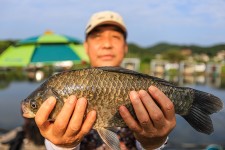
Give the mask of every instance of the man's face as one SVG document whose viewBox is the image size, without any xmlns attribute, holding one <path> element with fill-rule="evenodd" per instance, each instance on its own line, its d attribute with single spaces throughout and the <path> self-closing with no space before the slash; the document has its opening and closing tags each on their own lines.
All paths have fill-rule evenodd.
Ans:
<svg viewBox="0 0 225 150">
<path fill-rule="evenodd" d="M 87 53 L 89 57 L 90 61 L 92 67 L 111 66 L 120 66 L 121 63 L 124 57 L 127 52 L 128 48 L 125 40 L 123 34 L 115 30 L 115 27 L 111 26 L 99 26 L 101 27 L 96 27 L 90 34 L 87 38 L 84 44 Z"/>
</svg>

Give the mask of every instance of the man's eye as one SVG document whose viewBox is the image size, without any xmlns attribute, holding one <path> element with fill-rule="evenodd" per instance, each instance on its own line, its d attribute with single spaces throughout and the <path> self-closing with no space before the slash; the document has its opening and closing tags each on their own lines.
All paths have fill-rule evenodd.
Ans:
<svg viewBox="0 0 225 150">
<path fill-rule="evenodd" d="M 119 36 L 113 36 L 113 38 L 117 39 L 121 39 L 120 38 Z"/>
<path fill-rule="evenodd" d="M 92 36 L 94 37 L 100 37 L 100 34 L 97 33 Z"/>
<path fill-rule="evenodd" d="M 117 39 L 121 39 L 121 36 L 119 35 L 113 35 L 113 38 Z"/>
<path fill-rule="evenodd" d="M 94 32 L 90 34 L 90 37 L 95 38 L 95 37 L 99 37 L 100 35 L 100 33 L 98 32 Z"/>
</svg>

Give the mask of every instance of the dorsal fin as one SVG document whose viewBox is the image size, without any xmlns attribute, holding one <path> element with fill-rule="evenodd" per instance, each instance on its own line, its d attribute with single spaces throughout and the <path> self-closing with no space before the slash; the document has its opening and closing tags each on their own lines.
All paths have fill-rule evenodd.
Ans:
<svg viewBox="0 0 225 150">
<path fill-rule="evenodd" d="M 120 67 L 114 67 L 106 66 L 104 67 L 95 67 L 96 69 L 100 69 L 105 71 L 114 72 L 123 73 L 128 74 L 141 75 L 142 76 L 146 74 L 142 74 L 138 72 L 131 70 Z"/>
<path fill-rule="evenodd" d="M 104 71 L 115 72 L 119 73 L 128 74 L 140 76 L 146 78 L 148 78 L 160 83 L 165 84 L 163 85 L 175 86 L 174 84 L 163 79 L 156 77 L 145 74 L 144 74 L 131 70 L 120 67 L 112 67 L 106 66 L 104 67 L 95 67 L 96 69 L 100 69 Z"/>
</svg>

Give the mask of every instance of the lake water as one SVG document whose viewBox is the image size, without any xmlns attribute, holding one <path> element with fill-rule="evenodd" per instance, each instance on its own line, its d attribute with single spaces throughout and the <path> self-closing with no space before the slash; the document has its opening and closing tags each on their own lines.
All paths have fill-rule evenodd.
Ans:
<svg viewBox="0 0 225 150">
<path fill-rule="evenodd" d="M 8 82 L 5 88 L 0 89 L 0 129 L 1 131 L 5 130 L 9 130 L 14 128 L 23 124 L 23 119 L 21 116 L 20 104 L 21 100 L 25 98 L 35 89 L 42 83 L 40 82 L 30 82 L 26 80 L 20 81 L 14 81 Z M 193 144 L 198 145 L 206 145 L 214 143 L 222 145 L 225 145 L 225 108 L 221 112 L 212 115 L 212 118 L 214 126 L 214 131 L 211 135 L 207 135 L 200 133 L 196 131 L 181 117 L 177 115 L 177 123 L 176 128 L 172 132 L 169 137 L 169 142 L 171 146 L 191 147 Z M 225 104 L 225 89 L 215 88 L 204 85 L 188 85 L 190 87 L 207 92 L 211 93 L 217 96 L 222 99 Z M 0 83 L 5 82 L 1 78 Z"/>
</svg>

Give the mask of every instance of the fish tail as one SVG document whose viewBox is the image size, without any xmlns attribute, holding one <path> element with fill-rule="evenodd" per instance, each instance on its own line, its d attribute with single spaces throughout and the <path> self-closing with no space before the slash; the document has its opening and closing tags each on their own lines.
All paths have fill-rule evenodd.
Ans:
<svg viewBox="0 0 225 150">
<path fill-rule="evenodd" d="M 204 92 L 196 90 L 194 90 L 194 98 L 192 106 L 189 111 L 188 115 L 183 116 L 188 123 L 194 128 L 198 131 L 206 134 L 210 134 L 214 131 L 212 121 L 209 115 L 215 113 L 219 111 L 223 108 L 223 104 L 221 100 L 217 97 L 211 94 Z"/>
</svg>

